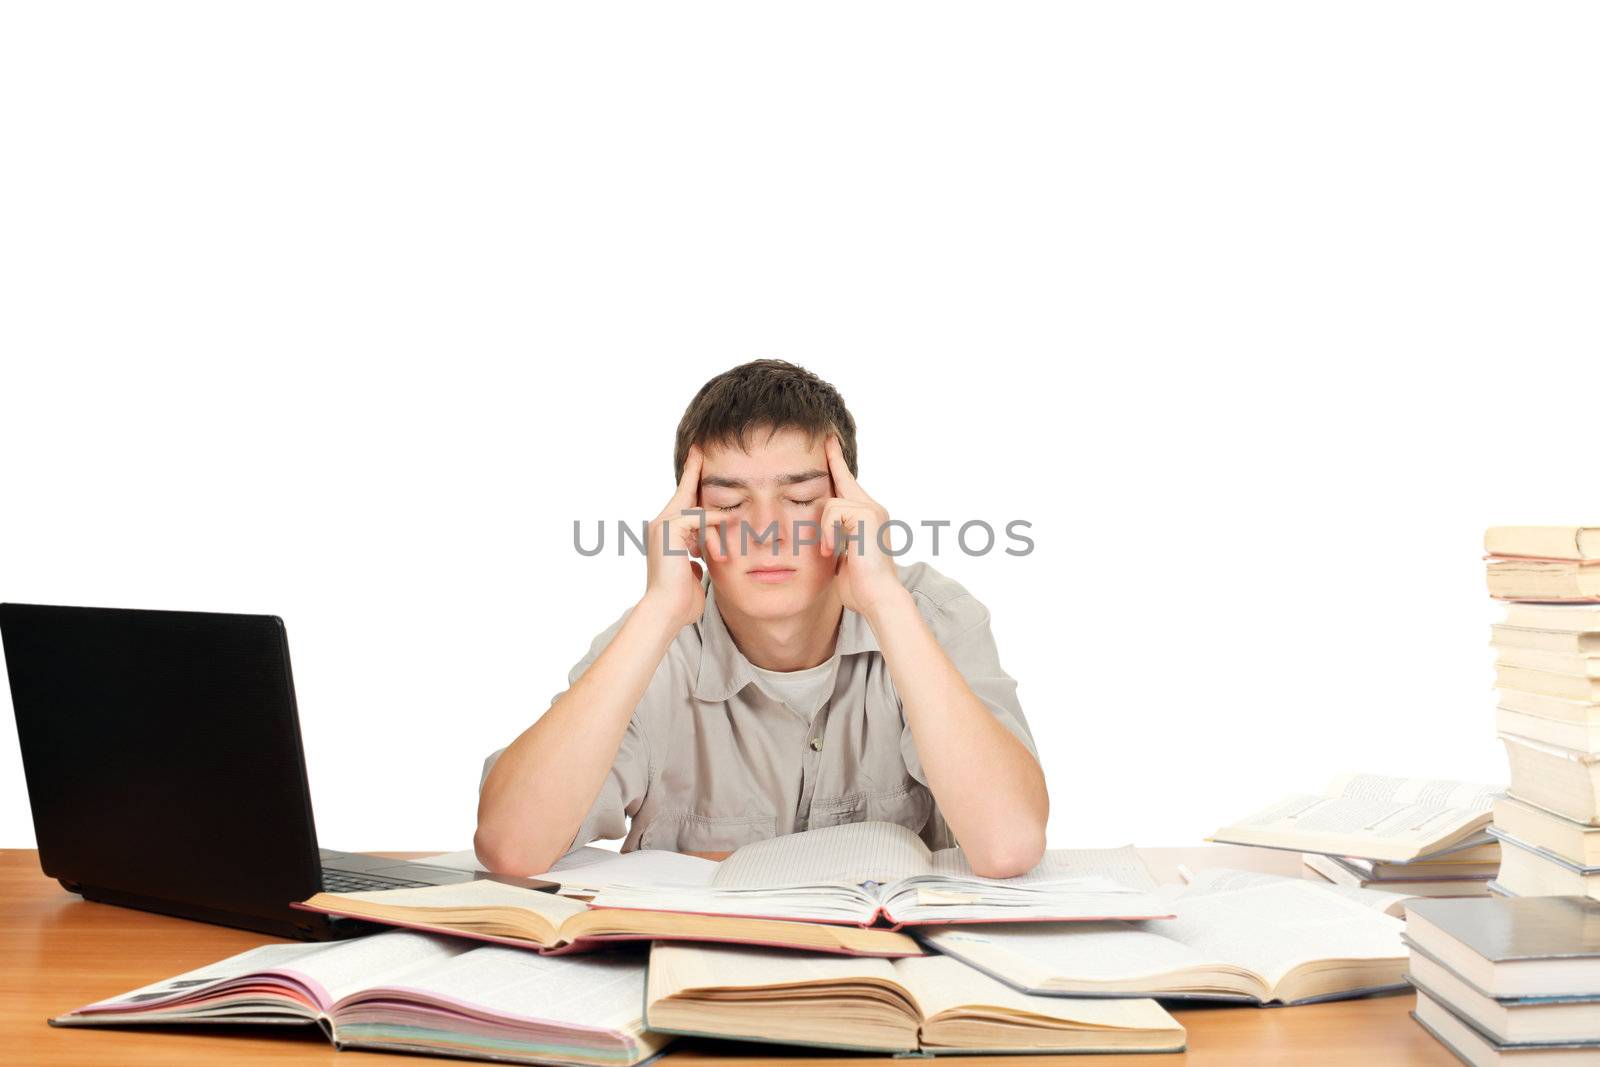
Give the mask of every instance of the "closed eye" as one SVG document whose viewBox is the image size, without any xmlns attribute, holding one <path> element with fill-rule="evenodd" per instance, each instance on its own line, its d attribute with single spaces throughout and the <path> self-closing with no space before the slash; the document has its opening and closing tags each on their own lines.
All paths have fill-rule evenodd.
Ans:
<svg viewBox="0 0 1600 1067">
<path fill-rule="evenodd" d="M 728 512 L 736 509 L 742 506 L 744 502 L 740 501 L 732 504 L 722 505 L 710 505 L 709 510 L 721 512 Z M 795 500 L 786 498 L 786 502 L 798 506 L 807 506 L 815 503 L 818 498 L 813 497 L 805 500 Z"/>
</svg>

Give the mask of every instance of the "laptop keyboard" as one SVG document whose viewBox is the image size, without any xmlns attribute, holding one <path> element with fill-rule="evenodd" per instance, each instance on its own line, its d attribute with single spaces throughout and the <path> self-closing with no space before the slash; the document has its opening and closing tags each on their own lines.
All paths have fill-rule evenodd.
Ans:
<svg viewBox="0 0 1600 1067">
<path fill-rule="evenodd" d="M 401 888 L 424 887 L 431 883 L 388 878 L 359 873 L 324 868 L 322 872 L 323 888 L 324 892 L 355 892 Z"/>
</svg>

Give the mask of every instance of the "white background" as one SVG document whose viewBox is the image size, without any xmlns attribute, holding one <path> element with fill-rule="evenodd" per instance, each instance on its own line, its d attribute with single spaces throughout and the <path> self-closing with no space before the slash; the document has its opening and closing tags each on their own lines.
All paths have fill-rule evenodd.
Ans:
<svg viewBox="0 0 1600 1067">
<path fill-rule="evenodd" d="M 838 385 L 859 423 L 861 483 L 898 517 L 1032 521 L 1033 555 L 932 559 L 986 602 L 1050 777 L 1052 845 L 1179 844 L 1344 769 L 1504 780 L 1494 729 L 1480 539 L 1488 523 L 1597 522 L 1595 348 L 1600 280 L 1600 70 L 1592 5 L 1369 4 L 645 5 L 8 5 L 0 22 L 0 600 L 273 613 L 288 624 L 322 841 L 344 848 L 466 848 L 482 759 L 542 712 L 590 641 L 643 590 L 642 560 L 577 556 L 572 521 L 653 516 L 672 490 L 672 432 L 695 389 L 717 372 L 756 356 L 794 359 Z M 34 843 L 10 713 L 0 715 L 0 845 Z"/>
</svg>

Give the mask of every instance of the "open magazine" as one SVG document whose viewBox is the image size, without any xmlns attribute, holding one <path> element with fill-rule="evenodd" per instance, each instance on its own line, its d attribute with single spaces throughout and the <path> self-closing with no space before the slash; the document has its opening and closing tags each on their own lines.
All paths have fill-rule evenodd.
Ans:
<svg viewBox="0 0 1600 1067">
<path fill-rule="evenodd" d="M 1252 872 L 1219 870 L 1202 872 L 1187 886 L 1162 886 L 1158 891 L 1176 914 L 1174 919 L 1151 922 L 929 928 L 917 934 L 925 943 L 1021 991 L 1035 995 L 1160 997 L 1294 1003 L 1341 998 L 1403 988 L 1408 955 L 1401 937 L 1405 922 L 1384 912 L 1389 895 Z"/>
<path fill-rule="evenodd" d="M 606 885 L 593 897 L 590 907 L 744 916 L 866 926 L 882 921 L 899 930 L 901 926 L 961 922 L 1075 921 L 1114 918 L 1160 918 L 1171 914 L 1150 891 L 1156 884 L 1133 848 L 1086 850 L 1052 850 L 1028 873 L 1007 879 L 984 878 L 973 873 L 959 847 L 931 852 L 913 831 L 893 822 L 858 822 L 782 836 L 745 845 L 721 862 L 707 885 Z"/>
<path fill-rule="evenodd" d="M 336 943 L 267 945 L 51 1019 L 52 1025 L 69 1026 L 194 1023 L 262 1023 L 319 1025 L 337 1047 L 378 1049 L 526 1063 L 631 1067 L 654 1057 L 671 1038 L 644 1030 L 641 999 L 646 964 L 642 953 L 610 953 L 557 961 L 532 953 L 400 930 Z"/>
</svg>

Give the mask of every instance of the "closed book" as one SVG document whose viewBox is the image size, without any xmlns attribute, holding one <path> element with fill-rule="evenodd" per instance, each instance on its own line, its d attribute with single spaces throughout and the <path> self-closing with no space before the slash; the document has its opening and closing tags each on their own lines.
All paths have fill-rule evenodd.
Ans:
<svg viewBox="0 0 1600 1067">
<path fill-rule="evenodd" d="M 1572 604 L 1508 601 L 1503 603 L 1504 624 L 1510 626 L 1578 634 L 1585 633 L 1600 633 L 1600 604 Z"/>
<path fill-rule="evenodd" d="M 1493 526 L 1486 530 L 1484 545 L 1485 553 L 1492 556 L 1526 557 L 1569 560 L 1585 560 L 1600 559 L 1600 526 Z"/>
<path fill-rule="evenodd" d="M 1540 1067 L 1591 1067 L 1600 1055 L 1600 1041 L 1569 1041 L 1514 1044 L 1496 1041 L 1448 1004 L 1418 983 L 1412 982 L 1417 990 L 1417 1004 L 1411 1016 L 1437 1040 L 1463 1062 L 1479 1067 L 1494 1065 L 1528 1064 Z"/>
<path fill-rule="evenodd" d="M 1410 958 L 1407 979 L 1443 1001 L 1496 1041 L 1506 1043 L 1527 1043 L 1600 1040 L 1600 996 L 1514 997 L 1492 997 L 1406 937 Z"/>
<path fill-rule="evenodd" d="M 1549 719 L 1504 707 L 1496 708 L 1496 725 L 1499 732 L 1524 737 L 1550 745 L 1592 754 L 1600 752 L 1600 718 L 1592 722 L 1572 722 L 1555 719 Z"/>
<path fill-rule="evenodd" d="M 1486 567 L 1488 591 L 1492 597 L 1509 600 L 1592 602 L 1600 601 L 1600 561 L 1581 561 L 1492 557 Z"/>
<path fill-rule="evenodd" d="M 1372 860 L 1355 857 L 1326 857 L 1336 860 L 1343 866 L 1361 875 L 1363 879 L 1375 882 L 1477 879 L 1491 877 L 1497 872 L 1501 851 L 1496 844 L 1492 849 L 1492 856 L 1479 860 L 1456 862 L 1449 856 L 1431 860 L 1420 860 L 1408 863 L 1398 863 Z"/>
<path fill-rule="evenodd" d="M 1600 655 L 1600 632 L 1554 630 L 1497 624 L 1492 626 L 1491 647 L 1502 650 L 1517 649 L 1587 656 Z"/>
<path fill-rule="evenodd" d="M 1502 690 L 1516 690 L 1573 701 L 1592 703 L 1600 702 L 1600 680 L 1551 671 L 1504 665 L 1496 663 L 1495 668 L 1495 685 Z"/>
<path fill-rule="evenodd" d="M 1510 772 L 1509 794 L 1581 823 L 1600 826 L 1600 756 L 1507 733 L 1500 733 L 1500 737 L 1507 750 Z"/>
<path fill-rule="evenodd" d="M 1487 893 L 1486 882 L 1498 871 L 1498 866 L 1475 875 L 1427 878 L 1393 878 L 1380 880 L 1368 877 L 1347 858 L 1307 853 L 1302 856 L 1305 866 L 1334 884 L 1382 890 L 1407 896 L 1481 896 Z"/>
<path fill-rule="evenodd" d="M 1406 902 L 1406 937 L 1491 997 L 1600 996 L 1600 902 L 1577 896 L 1464 899 L 1414 899 Z"/>
<path fill-rule="evenodd" d="M 1580 867 L 1600 867 L 1600 827 L 1577 822 L 1511 796 L 1496 798 L 1493 807 L 1493 827 L 1525 843 L 1562 856 Z"/>
<path fill-rule="evenodd" d="M 1516 896 L 1577 895 L 1600 899 L 1600 867 L 1586 867 L 1556 853 L 1519 841 L 1503 831 L 1492 828 L 1504 846 L 1501 867 L 1496 880 Z"/>
<path fill-rule="evenodd" d="M 1498 705 L 1506 709 L 1543 718 L 1588 725 L 1600 721 L 1600 703 L 1590 701 L 1569 699 L 1502 687 L 1498 692 Z"/>
<path fill-rule="evenodd" d="M 1592 680 L 1600 676 L 1600 657 L 1580 653 L 1522 648 L 1498 648 L 1496 662 L 1498 666 L 1515 667 L 1568 675 Z"/>
</svg>

